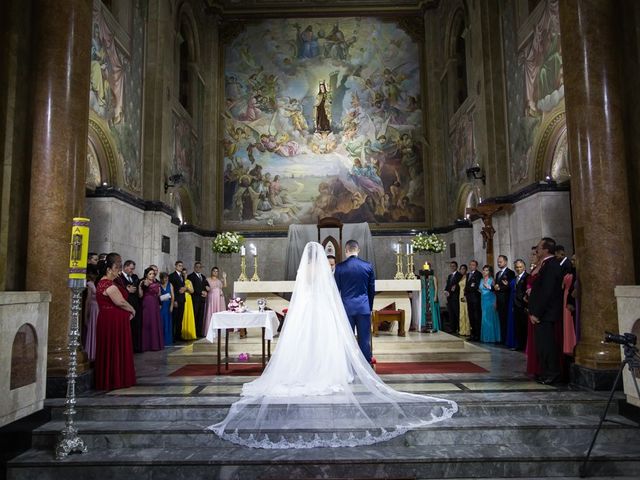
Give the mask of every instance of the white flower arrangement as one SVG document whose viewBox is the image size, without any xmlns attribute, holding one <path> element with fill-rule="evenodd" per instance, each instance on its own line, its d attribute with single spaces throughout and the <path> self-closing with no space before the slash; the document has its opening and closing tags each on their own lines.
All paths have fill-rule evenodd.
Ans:
<svg viewBox="0 0 640 480">
<path fill-rule="evenodd" d="M 245 240 L 243 236 L 233 232 L 224 232 L 217 235 L 211 242 L 211 248 L 214 253 L 235 253 L 239 252 Z"/>
<path fill-rule="evenodd" d="M 411 243 L 415 251 L 420 252 L 427 252 L 440 253 L 444 251 L 446 247 L 446 242 L 434 234 L 419 233 L 412 239 Z"/>
</svg>

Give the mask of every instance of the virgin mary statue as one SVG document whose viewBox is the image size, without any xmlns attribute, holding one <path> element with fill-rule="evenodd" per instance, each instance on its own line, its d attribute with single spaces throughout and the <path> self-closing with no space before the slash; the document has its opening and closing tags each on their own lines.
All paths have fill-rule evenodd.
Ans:
<svg viewBox="0 0 640 480">
<path fill-rule="evenodd" d="M 324 250 L 319 243 L 311 242 L 306 245 L 298 271 L 288 313 L 274 354 L 260 378 L 243 385 L 241 398 L 233 404 L 224 420 L 208 428 L 225 440 L 248 447 L 275 449 L 354 446 L 369 445 L 399 436 L 411 429 L 420 428 L 451 417 L 458 409 L 456 403 L 450 400 L 395 391 L 384 383 L 375 373 L 362 354 L 352 331 Z"/>
<path fill-rule="evenodd" d="M 315 120 L 315 132 L 331 132 L 331 97 L 329 92 L 326 87 L 325 82 L 321 81 L 319 84 L 319 89 L 314 106 Z"/>
</svg>

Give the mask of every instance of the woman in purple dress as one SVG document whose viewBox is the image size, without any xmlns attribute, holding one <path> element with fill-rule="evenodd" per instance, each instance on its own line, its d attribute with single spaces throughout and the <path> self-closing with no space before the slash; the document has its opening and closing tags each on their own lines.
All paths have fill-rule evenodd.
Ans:
<svg viewBox="0 0 640 480">
<path fill-rule="evenodd" d="M 155 270 L 151 268 L 147 268 L 144 272 L 144 278 L 139 284 L 139 295 L 142 299 L 142 351 L 155 351 L 164 349 L 164 343 L 160 313 L 160 305 L 159 301 L 161 285 L 155 281 Z"/>
</svg>

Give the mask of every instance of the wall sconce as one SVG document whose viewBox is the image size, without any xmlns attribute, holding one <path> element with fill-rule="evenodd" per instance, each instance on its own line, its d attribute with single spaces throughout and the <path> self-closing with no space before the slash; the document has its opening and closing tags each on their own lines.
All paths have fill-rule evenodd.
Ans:
<svg viewBox="0 0 640 480">
<path fill-rule="evenodd" d="M 476 165 L 467 169 L 466 170 L 466 174 L 468 179 L 471 180 L 481 180 L 483 184 L 486 184 L 486 176 L 482 171 L 480 165 Z"/>
<path fill-rule="evenodd" d="M 167 180 L 165 180 L 164 187 L 164 191 L 165 195 L 167 193 L 169 188 L 177 187 L 178 186 L 183 183 L 184 179 L 183 175 L 180 173 L 169 176 Z"/>
</svg>

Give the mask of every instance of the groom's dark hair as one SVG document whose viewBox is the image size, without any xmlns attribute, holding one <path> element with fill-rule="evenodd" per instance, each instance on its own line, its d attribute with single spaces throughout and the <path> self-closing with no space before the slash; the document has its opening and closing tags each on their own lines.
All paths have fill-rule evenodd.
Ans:
<svg viewBox="0 0 640 480">
<path fill-rule="evenodd" d="M 357 241 L 355 240 L 350 240 L 346 242 L 345 246 L 345 250 L 349 251 L 353 251 L 359 249 L 359 245 Z"/>
</svg>

